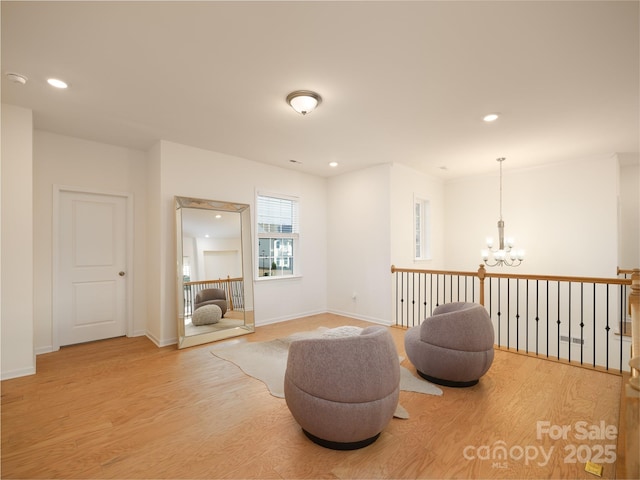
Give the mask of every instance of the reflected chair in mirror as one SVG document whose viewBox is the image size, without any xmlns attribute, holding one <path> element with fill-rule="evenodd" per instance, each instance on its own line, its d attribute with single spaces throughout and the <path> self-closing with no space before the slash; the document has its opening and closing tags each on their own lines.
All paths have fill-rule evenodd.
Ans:
<svg viewBox="0 0 640 480">
<path fill-rule="evenodd" d="M 494 357 L 494 329 L 490 318 L 485 308 L 479 304 L 463 302 L 456 302 L 440 305 L 434 309 L 431 316 L 418 325 L 409 329 L 405 334 L 404 342 L 406 354 L 420 376 L 431 382 L 446 386 L 457 387 L 469 387 L 477 384 L 481 376 L 489 370 Z"/>
<path fill-rule="evenodd" d="M 323 447 L 339 450 L 353 450 L 372 444 L 391 420 L 397 407 L 399 396 L 400 371 L 398 354 L 391 335 L 385 327 L 373 326 L 365 328 L 359 335 L 339 337 L 310 338 L 295 340 L 290 344 L 284 382 L 285 398 L 287 406 L 307 437 Z"/>
<path fill-rule="evenodd" d="M 223 317 L 227 310 L 227 304 L 225 291 L 223 289 L 213 288 L 205 289 L 197 292 L 194 302 L 194 312 L 199 308 L 206 305 L 216 305 L 221 308 L 222 314 Z"/>
</svg>

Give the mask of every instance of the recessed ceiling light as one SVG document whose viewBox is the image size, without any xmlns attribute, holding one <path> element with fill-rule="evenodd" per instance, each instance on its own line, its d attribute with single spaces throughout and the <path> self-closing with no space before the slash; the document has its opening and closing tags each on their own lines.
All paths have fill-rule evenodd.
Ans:
<svg viewBox="0 0 640 480">
<path fill-rule="evenodd" d="M 329 163 L 329 166 L 332 167 L 336 167 L 338 166 L 338 162 L 333 161 Z"/>
<path fill-rule="evenodd" d="M 21 85 L 25 85 L 27 82 L 27 77 L 17 73 L 9 72 L 5 74 L 7 75 L 6 76 L 11 82 L 16 83 Z"/>
<path fill-rule="evenodd" d="M 488 122 L 492 122 L 498 119 L 499 118 L 499 114 L 497 113 L 490 113 L 492 114 L 488 114 L 483 117 L 483 121 Z"/>
<path fill-rule="evenodd" d="M 49 78 L 47 81 L 48 84 L 56 88 L 62 89 L 66 89 L 69 85 L 67 83 L 59 79 L 53 78 Z"/>
<path fill-rule="evenodd" d="M 215 218 L 218 219 L 222 218 L 222 215 L 221 214 L 217 214 L 216 213 Z"/>
</svg>

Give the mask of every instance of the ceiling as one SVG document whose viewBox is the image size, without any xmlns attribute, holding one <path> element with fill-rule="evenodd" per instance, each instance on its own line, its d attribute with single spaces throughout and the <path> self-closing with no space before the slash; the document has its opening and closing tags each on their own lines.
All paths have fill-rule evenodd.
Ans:
<svg viewBox="0 0 640 480">
<path fill-rule="evenodd" d="M 144 150 L 163 139 L 322 176 L 329 176 L 394 161 L 445 179 L 498 170 L 494 159 L 507 156 L 506 169 L 614 153 L 639 152 L 640 102 L 639 3 L 635 1 L 578 1 L 556 2 L 499 1 L 243 2 L 126 2 L 1 2 L 2 102 L 32 108 L 36 129 Z M 316 90 L 323 98 L 321 105 L 307 116 L 298 115 L 285 102 L 286 95 L 296 89 Z M 57 91 L 45 83 L 50 76 L 68 81 L 69 89 Z M 4 74 L 15 71 L 29 78 L 26 85 L 13 84 Z M 484 114 L 499 111 L 501 118 L 490 124 L 481 121 Z"/>
<path fill-rule="evenodd" d="M 205 238 L 228 239 L 239 239 L 241 235 L 241 221 L 239 212 L 217 211 L 207 209 L 189 208 L 182 208 L 181 215 L 182 237 Z"/>
</svg>

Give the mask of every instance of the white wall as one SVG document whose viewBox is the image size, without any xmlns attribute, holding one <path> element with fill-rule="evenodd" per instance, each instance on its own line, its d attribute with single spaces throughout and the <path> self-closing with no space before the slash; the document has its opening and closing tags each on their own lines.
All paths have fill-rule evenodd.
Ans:
<svg viewBox="0 0 640 480">
<path fill-rule="evenodd" d="M 326 179 L 165 141 L 144 152 L 38 131 L 33 134 L 30 110 L 3 106 L 2 117 L 2 377 L 34 373 L 34 350 L 41 353 L 51 347 L 51 204 L 53 184 L 133 192 L 135 200 L 135 281 L 134 290 L 135 334 L 145 333 L 161 346 L 176 342 L 175 301 L 175 238 L 173 208 L 173 195 L 208 198 L 251 204 L 253 219 L 256 190 L 300 196 L 302 278 L 255 281 L 256 324 L 260 325 L 327 311 L 381 323 L 392 322 L 392 296 L 389 289 L 390 265 L 463 270 L 476 270 L 485 235 L 497 236 L 498 202 L 498 174 L 441 182 L 400 165 L 383 165 Z M 518 272 L 599 276 L 615 276 L 618 247 L 617 229 L 618 167 L 614 156 L 516 170 L 504 169 L 504 216 L 508 233 L 527 249 L 527 260 Z M 413 230 L 412 205 L 414 194 L 431 201 L 431 261 L 414 262 L 412 247 Z M 621 197 L 637 194 L 637 182 L 627 186 L 625 170 L 620 183 Z M 16 277 L 21 279 L 21 287 L 19 295 L 12 291 Z M 632 222 L 638 208 L 622 216 Z"/>
<path fill-rule="evenodd" d="M 391 300 L 389 285 L 391 259 L 390 204 L 390 175 L 391 165 L 386 164 L 330 178 L 328 182 L 328 276 L 327 287 L 329 311 L 336 313 L 374 322 L 386 324 L 391 324 Z"/>
<path fill-rule="evenodd" d="M 518 269 L 518 273 L 582 276 L 616 277 L 618 241 L 617 218 L 617 164 L 614 156 L 603 157 L 545 165 L 526 169 L 509 169 L 507 161 L 503 167 L 503 216 L 505 223 L 505 235 L 515 237 L 516 246 L 526 249 L 526 260 Z M 476 271 L 481 261 L 480 252 L 488 235 L 497 240 L 497 223 L 499 216 L 499 168 L 496 161 L 496 174 L 482 177 L 463 178 L 447 182 L 445 188 L 445 239 L 445 263 L 449 269 Z M 509 268 L 493 267 L 492 271 L 508 272 Z"/>
<path fill-rule="evenodd" d="M 516 244 L 526 249 L 525 263 L 515 269 L 508 267 L 493 267 L 486 270 L 497 273 L 521 273 L 616 278 L 618 251 L 617 200 L 618 192 L 618 167 L 615 155 L 546 165 L 534 168 L 509 170 L 505 162 L 503 182 L 503 212 L 506 234 L 515 236 Z M 475 271 L 481 261 L 480 254 L 485 237 L 490 235 L 497 239 L 497 222 L 499 215 L 499 175 L 452 180 L 446 184 L 446 264 L 449 269 Z M 534 295 L 527 304 L 524 287 L 520 291 L 520 309 L 513 299 L 517 295 L 512 291 L 511 315 L 504 294 L 499 308 L 495 288 L 491 298 L 484 301 L 493 308 L 492 316 L 497 337 L 500 331 L 501 345 L 506 345 L 509 320 L 511 345 L 515 345 L 518 330 L 520 347 L 524 348 L 528 334 L 530 351 L 534 351 L 536 335 L 546 339 L 548 320 L 550 338 L 556 339 L 558 314 L 562 320 L 561 335 L 567 335 L 571 323 L 573 336 L 585 337 L 585 361 L 591 361 L 594 349 L 592 300 L 587 301 L 583 312 L 576 297 L 577 285 L 571 298 L 574 313 L 569 318 L 566 291 L 561 302 L 562 311 L 559 315 L 555 285 L 544 284 L 551 289 L 548 307 L 541 293 L 540 324 L 533 320 L 537 307 Z M 611 297 L 610 316 L 605 311 L 607 304 L 603 291 L 599 289 L 596 322 L 596 331 L 604 332 L 609 317 L 615 332 L 615 318 L 619 309 L 616 293 Z M 598 363 L 604 364 L 606 345 L 600 332 L 595 349 Z M 619 358 L 619 337 L 615 337 L 612 330 L 610 337 L 610 359 Z M 585 331 L 579 332 L 580 312 L 584 313 Z M 556 340 L 549 343 L 550 355 L 556 355 Z M 561 356 L 567 356 L 568 347 L 565 343 L 561 348 Z M 502 309 L 500 330 L 496 313 Z M 546 352 L 546 341 L 540 344 L 541 352 Z M 628 344 L 622 353 L 626 363 Z M 574 350 L 572 360 L 580 359 Z M 521 316 L 517 327 L 516 313 Z"/>
<path fill-rule="evenodd" d="M 240 238 L 232 239 L 196 238 L 197 252 L 197 269 L 199 273 L 197 280 L 216 279 L 231 277 L 232 278 L 242 277 L 242 246 Z"/>
<path fill-rule="evenodd" d="M 638 160 L 638 155 L 628 155 L 617 155 L 621 161 L 620 167 L 620 247 L 619 266 L 624 269 L 640 268 L 640 163 Z"/>
<path fill-rule="evenodd" d="M 163 345 L 162 340 L 163 336 L 162 329 L 163 323 L 159 320 L 165 315 L 163 297 L 166 291 L 165 266 L 162 260 L 166 252 L 166 234 L 163 235 L 162 226 L 165 221 L 164 213 L 166 206 L 161 203 L 161 143 L 156 143 L 147 154 L 147 234 L 146 265 L 147 287 L 146 295 L 147 305 L 147 314 L 146 323 L 147 336 L 159 345 Z M 171 258 L 175 258 L 175 251 L 170 251 Z M 168 245 L 174 245 L 173 240 Z M 177 294 L 173 293 L 172 298 Z M 176 275 L 172 271 L 171 275 Z"/>
<path fill-rule="evenodd" d="M 391 231 L 391 263 L 399 268 L 444 269 L 444 247 L 445 243 L 444 230 L 444 180 L 432 177 L 399 164 L 394 164 L 391 169 L 391 206 L 390 225 Z M 431 259 L 415 261 L 414 256 L 414 201 L 416 197 L 429 201 L 429 230 L 428 241 L 430 245 Z"/>
<path fill-rule="evenodd" d="M 52 351 L 52 215 L 53 185 L 61 185 L 108 191 L 134 193 L 134 234 L 133 271 L 130 276 L 133 280 L 133 331 L 129 335 L 142 335 L 146 333 L 146 212 L 146 156 L 144 152 L 35 130 L 33 151 L 34 257 L 34 314 L 33 319 L 35 348 L 37 353 Z"/>
<path fill-rule="evenodd" d="M 155 149 L 154 165 L 159 165 L 160 189 L 152 201 L 162 208 L 160 226 L 154 224 L 149 233 L 150 249 L 153 253 L 149 263 L 160 265 L 162 285 L 155 285 L 150 297 L 150 303 L 160 302 L 160 307 L 150 304 L 149 311 L 158 311 L 158 316 L 149 316 L 150 330 L 160 332 L 160 336 L 154 340 L 160 344 L 174 343 L 177 338 L 175 314 L 176 307 L 175 234 L 173 200 L 174 196 L 185 196 L 250 204 L 251 209 L 253 242 L 255 246 L 255 190 L 262 190 L 299 197 L 301 222 L 300 231 L 301 256 L 300 261 L 302 277 L 296 278 L 255 281 L 254 293 L 256 326 L 326 311 L 326 260 L 327 256 L 326 233 L 326 183 L 325 179 L 236 157 L 169 142 L 163 141 Z M 161 238 L 171 240 L 158 246 Z"/>
<path fill-rule="evenodd" d="M 2 104 L 1 121 L 1 242 L 1 281 L 0 337 L 1 357 L 1 378 L 6 379 L 35 373 L 35 358 L 33 342 L 33 297 L 34 275 L 33 241 L 32 146 L 33 141 L 32 114 L 31 110 Z"/>
</svg>

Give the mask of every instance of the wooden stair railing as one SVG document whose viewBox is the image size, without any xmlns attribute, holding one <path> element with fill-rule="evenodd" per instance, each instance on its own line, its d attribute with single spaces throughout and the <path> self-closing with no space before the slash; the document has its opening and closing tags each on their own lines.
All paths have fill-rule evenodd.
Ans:
<svg viewBox="0 0 640 480">
<path fill-rule="evenodd" d="M 626 364 L 630 357 L 629 330 L 635 330 L 637 343 L 638 327 L 627 328 L 627 305 L 631 311 L 633 301 L 627 294 L 632 284 L 632 278 L 611 278 L 516 274 L 487 272 L 483 264 L 475 271 L 433 270 L 391 267 L 391 271 L 395 276 L 395 325 L 408 328 L 416 325 L 429 316 L 437 305 L 454 301 L 470 301 L 485 305 L 496 326 L 496 343 L 497 347 L 549 358 L 609 370 L 614 366 L 621 373 L 628 368 Z M 635 271 L 619 270 L 619 274 Z M 640 347 L 636 346 L 634 352 L 639 351 Z"/>
</svg>

